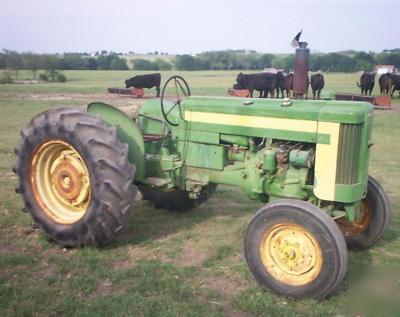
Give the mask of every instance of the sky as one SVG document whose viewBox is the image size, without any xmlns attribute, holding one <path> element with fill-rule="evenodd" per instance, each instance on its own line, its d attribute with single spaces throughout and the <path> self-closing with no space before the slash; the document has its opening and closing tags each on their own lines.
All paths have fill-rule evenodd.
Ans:
<svg viewBox="0 0 400 317">
<path fill-rule="evenodd" d="M 400 0 L 303 0 L 200 0 L 196 1 L 171 0 L 20 0 L 0 0 L 0 48 L 15 50 L 22 52 L 30 51 L 40 53 L 73 52 L 91 52 L 104 49 L 116 51 L 144 53 L 156 51 L 174 54 L 192 54 L 205 51 L 227 49 L 243 49 L 274 53 L 291 53 L 290 40 L 303 28 L 302 40 L 307 41 L 311 50 L 321 52 L 331 52 L 351 49 L 378 52 L 382 50 L 400 47 L 400 29 L 399 24 Z"/>
</svg>

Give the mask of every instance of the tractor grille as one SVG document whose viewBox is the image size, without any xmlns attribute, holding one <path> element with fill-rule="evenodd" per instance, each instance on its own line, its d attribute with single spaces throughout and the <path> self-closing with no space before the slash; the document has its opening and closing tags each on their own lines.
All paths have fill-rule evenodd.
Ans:
<svg viewBox="0 0 400 317">
<path fill-rule="evenodd" d="M 359 159 L 361 136 L 361 124 L 341 124 L 340 128 L 339 139 L 338 157 L 336 175 L 336 184 L 355 184 L 359 182 L 359 174 L 358 176 L 359 168 Z"/>
</svg>

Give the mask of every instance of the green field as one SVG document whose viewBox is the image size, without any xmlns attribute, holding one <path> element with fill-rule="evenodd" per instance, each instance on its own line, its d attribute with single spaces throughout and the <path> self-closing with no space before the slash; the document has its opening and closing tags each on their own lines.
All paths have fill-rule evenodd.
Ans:
<svg viewBox="0 0 400 317">
<path fill-rule="evenodd" d="M 400 251 L 400 146 L 400 100 L 395 97 L 393 111 L 376 111 L 374 126 L 374 143 L 369 172 L 380 181 L 390 197 L 393 215 L 391 225 L 381 241 L 367 252 L 349 252 L 348 275 L 335 296 L 321 302 L 310 300 L 296 301 L 275 296 L 259 287 L 250 274 L 244 260 L 242 242 L 247 225 L 261 203 L 249 201 L 239 189 L 221 186 L 207 203 L 188 213 L 168 212 L 154 209 L 147 203 L 138 200 L 132 217 L 126 227 L 111 244 L 104 248 L 61 249 L 58 245 L 46 240 L 43 234 L 32 226 L 31 218 L 21 211 L 23 205 L 21 199 L 14 191 L 16 179 L 11 170 L 14 160 L 14 147 L 19 141 L 19 132 L 37 112 L 57 106 L 79 106 L 95 100 L 103 100 L 120 105 L 127 104 L 141 104 L 138 100 L 125 97 L 111 97 L 105 93 L 106 87 L 121 86 L 126 78 L 145 72 L 123 71 L 64 71 L 69 81 L 64 84 L 0 85 L 0 316 L 244 316 L 399 316 Z M 162 72 L 163 80 L 174 74 L 182 75 L 188 82 L 194 94 L 225 95 L 227 88 L 232 86 L 237 71 L 204 71 L 198 72 Z M 326 74 L 326 90 L 357 93 L 358 74 Z M 385 269 L 394 285 L 382 278 L 374 284 L 381 290 L 372 295 L 367 292 L 365 301 L 360 306 L 354 300 L 363 288 L 360 284 L 372 277 L 367 271 L 371 269 Z M 30 72 L 22 71 L 19 78 L 30 78 Z M 155 90 L 146 90 L 146 95 L 153 96 Z M 373 310 L 364 314 L 363 310 Z M 378 308 L 380 313 L 372 312 Z"/>
</svg>

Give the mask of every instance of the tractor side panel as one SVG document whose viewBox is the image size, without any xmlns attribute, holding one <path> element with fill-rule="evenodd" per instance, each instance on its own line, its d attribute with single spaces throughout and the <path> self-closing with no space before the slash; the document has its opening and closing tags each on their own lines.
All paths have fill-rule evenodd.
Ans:
<svg viewBox="0 0 400 317">
<path fill-rule="evenodd" d="M 127 143 L 129 148 L 128 156 L 130 163 L 134 164 L 136 168 L 135 177 L 135 181 L 142 181 L 145 177 L 145 172 L 144 143 L 142 134 L 135 122 L 119 109 L 110 105 L 103 103 L 97 102 L 88 104 L 87 111 L 91 113 L 95 113 L 100 115 L 101 119 L 110 125 L 116 127 L 119 140 L 123 143 Z"/>
<path fill-rule="evenodd" d="M 190 142 L 182 142 L 178 148 L 180 148 L 181 156 L 186 166 L 198 167 L 215 170 L 223 170 L 224 166 L 228 164 L 226 151 L 225 151 L 223 146 L 219 145 L 215 145 L 205 144 Z"/>
<path fill-rule="evenodd" d="M 340 125 L 339 123 L 325 122 L 318 122 L 318 133 L 331 135 L 329 144 L 317 144 L 316 150 L 315 167 L 315 171 L 314 192 L 317 197 L 324 200 L 334 201 L 335 196 L 336 176 L 336 168 L 337 164 L 338 148 Z"/>
<path fill-rule="evenodd" d="M 200 131 L 209 131 L 227 134 L 260 137 L 265 137 L 314 143 L 317 142 L 317 121 L 280 118 L 273 118 L 256 116 L 229 114 L 224 114 L 208 112 L 199 112 L 185 110 L 184 117 L 188 124 L 189 129 Z M 321 133 L 321 138 L 318 142 L 326 142 Z"/>
</svg>

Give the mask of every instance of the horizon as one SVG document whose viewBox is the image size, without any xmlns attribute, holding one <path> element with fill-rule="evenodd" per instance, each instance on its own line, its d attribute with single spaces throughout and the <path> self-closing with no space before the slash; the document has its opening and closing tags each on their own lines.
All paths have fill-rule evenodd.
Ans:
<svg viewBox="0 0 400 317">
<path fill-rule="evenodd" d="M 190 55 L 197 55 L 205 53 L 214 52 L 219 52 L 230 51 L 239 52 L 244 51 L 245 53 L 256 54 L 288 55 L 295 54 L 295 49 L 293 49 L 293 52 L 278 52 L 274 53 L 266 51 L 263 52 L 250 49 L 229 49 L 211 50 L 192 53 L 171 53 L 160 50 L 156 50 L 152 52 L 146 52 L 148 53 L 141 52 L 125 51 L 116 51 L 109 49 L 99 49 L 92 51 L 75 51 L 53 52 L 46 52 L 24 51 L 18 51 L 6 48 L 1 48 L 2 52 L 10 51 L 10 52 L 14 51 L 20 54 L 25 54 L 29 53 L 41 55 L 58 55 L 77 54 L 81 55 L 85 54 L 89 54 L 100 53 L 94 57 L 102 56 L 101 51 L 106 51 L 107 55 L 113 54 L 125 56 L 146 56 L 150 55 L 157 56 L 167 56 Z M 347 54 L 363 52 L 370 54 L 378 54 L 388 52 L 396 51 L 400 51 L 400 48 L 386 48 L 379 51 L 370 51 L 350 49 L 346 49 L 338 51 L 323 52 L 310 49 L 310 54 L 331 54 L 335 53 L 340 54 Z"/>
</svg>

